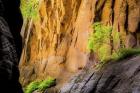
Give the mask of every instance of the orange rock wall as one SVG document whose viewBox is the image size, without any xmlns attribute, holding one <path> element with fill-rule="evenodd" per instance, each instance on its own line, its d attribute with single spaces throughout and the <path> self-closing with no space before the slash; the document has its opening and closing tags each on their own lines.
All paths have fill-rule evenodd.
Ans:
<svg viewBox="0 0 140 93">
<path fill-rule="evenodd" d="M 60 77 L 65 73 L 74 73 L 79 71 L 84 68 L 89 59 L 89 53 L 87 50 L 87 43 L 89 34 L 92 30 L 91 25 L 95 22 L 102 22 L 103 24 L 112 26 L 113 30 L 112 35 L 113 35 L 117 32 L 121 32 L 121 35 L 117 42 L 113 43 L 112 49 L 118 49 L 123 43 L 127 47 L 139 47 L 140 38 L 139 34 L 140 28 L 140 0 L 42 0 L 40 7 L 39 15 L 39 19 L 35 20 L 31 23 L 31 30 L 29 24 L 31 20 L 29 20 L 25 25 L 25 30 L 26 34 L 30 31 L 29 39 L 27 45 L 27 49 L 24 48 L 27 53 L 23 55 L 23 59 L 20 65 L 21 77 L 20 79 L 23 85 L 25 85 L 33 80 L 39 79 L 43 79 L 47 76 L 52 76 L 56 78 Z"/>
</svg>

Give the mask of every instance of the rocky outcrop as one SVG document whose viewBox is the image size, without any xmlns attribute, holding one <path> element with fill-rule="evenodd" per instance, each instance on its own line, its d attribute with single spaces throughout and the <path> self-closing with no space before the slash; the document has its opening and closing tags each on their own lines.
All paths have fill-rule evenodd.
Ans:
<svg viewBox="0 0 140 93">
<path fill-rule="evenodd" d="M 31 31 L 27 47 L 25 50 L 26 54 L 24 56 L 20 67 L 21 71 L 21 81 L 24 85 L 28 83 L 30 80 L 34 80 L 40 78 L 44 78 L 49 75 L 55 77 L 63 76 L 62 73 L 65 73 L 65 71 L 75 72 L 84 67 L 86 63 L 87 59 L 86 45 L 88 38 L 88 34 L 89 30 L 93 30 L 89 27 L 92 23 L 92 18 L 93 14 L 92 9 L 93 5 L 90 4 L 94 2 L 92 0 L 86 1 L 77 0 L 67 1 L 59 0 L 61 1 L 55 0 L 52 1 L 48 0 L 44 0 L 41 4 L 39 15 L 40 19 L 35 21 L 31 24 L 31 28 L 27 23 L 26 29 L 30 30 Z M 25 32 L 25 37 L 26 35 L 26 30 Z M 80 60 L 80 65 L 79 63 Z"/>
<path fill-rule="evenodd" d="M 14 41 L 16 45 L 16 49 L 18 54 L 19 59 L 22 51 L 22 38 L 20 34 L 21 29 L 23 22 L 23 20 L 20 9 L 20 0 L 10 0 L 12 1 L 6 0 L 1 0 L 3 3 L 4 8 L 3 15 L 4 18 L 7 22 L 12 34 L 14 38 Z M 10 12 L 8 11 L 12 11 L 12 13 Z"/>
<path fill-rule="evenodd" d="M 80 71 L 84 68 L 89 61 L 95 58 L 88 58 L 92 55 L 87 51 L 87 42 L 89 37 L 89 33 L 93 31 L 91 25 L 96 22 L 100 22 L 107 26 L 111 26 L 113 29 L 112 34 L 112 38 L 109 43 L 110 43 L 110 50 L 109 55 L 113 51 L 117 50 L 121 47 L 139 47 L 140 38 L 139 34 L 140 26 L 140 1 L 138 0 L 39 0 L 40 7 L 37 20 L 27 19 L 23 27 L 23 31 L 22 35 L 25 40 L 25 45 L 20 66 L 21 76 L 20 80 L 24 86 L 25 85 L 34 80 L 47 78 L 45 76 L 50 76 L 54 77 L 59 81 L 66 82 L 70 78 L 66 78 Z M 120 33 L 120 36 L 116 37 L 116 33 Z M 93 62 L 89 65 L 93 65 L 95 61 L 91 61 Z"/>
<path fill-rule="evenodd" d="M 22 46 L 22 45 L 18 43 L 23 41 L 19 41 L 23 38 L 20 38 L 20 30 L 22 23 L 22 19 L 21 14 L 19 8 L 19 4 L 20 4 L 19 0 L 10 0 L 12 1 L 6 0 L 0 0 L 0 92 L 3 93 L 23 93 L 23 91 L 20 83 L 19 82 L 19 70 L 18 66 L 21 52 L 21 47 L 18 46 Z M 8 11 L 12 11 L 12 13 L 10 12 Z M 16 14 L 16 18 L 15 16 Z"/>
<path fill-rule="evenodd" d="M 62 87 L 59 93 L 140 93 L 140 61 L 140 56 L 134 56 L 136 57 L 131 57 L 121 61 L 117 62 L 112 62 L 108 64 L 106 64 L 102 70 L 98 71 L 96 71 L 92 68 L 91 68 L 84 70 L 74 77 L 73 77 L 71 81 Z"/>
</svg>

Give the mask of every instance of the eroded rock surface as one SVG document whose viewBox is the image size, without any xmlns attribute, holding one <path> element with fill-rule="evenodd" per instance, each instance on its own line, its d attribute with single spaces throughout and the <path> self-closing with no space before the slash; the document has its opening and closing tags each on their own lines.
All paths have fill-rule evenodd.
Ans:
<svg viewBox="0 0 140 93">
<path fill-rule="evenodd" d="M 140 93 L 140 56 L 136 56 L 134 57 L 128 58 L 124 60 L 117 62 L 111 62 L 104 67 L 101 71 L 95 72 L 93 68 L 90 68 L 86 70 L 84 70 L 74 77 L 73 77 L 71 81 L 62 87 L 59 93 Z"/>
<path fill-rule="evenodd" d="M 110 44 L 110 52 L 107 53 L 111 55 L 112 51 L 115 51 L 121 47 L 139 47 L 140 43 L 140 33 L 139 35 L 140 27 L 140 0 L 40 0 L 39 16 L 38 20 L 34 20 L 28 19 L 24 26 L 25 28 L 24 39 L 28 41 L 24 48 L 23 52 L 22 61 L 20 65 L 21 76 L 20 80 L 24 86 L 25 85 L 34 80 L 47 78 L 47 76 L 51 76 L 57 79 L 61 79 L 62 81 L 66 81 L 70 78 L 65 77 L 71 77 L 71 73 L 74 74 L 82 70 L 89 60 L 89 56 L 90 54 L 87 50 L 87 42 L 90 34 L 93 30 L 91 26 L 96 22 L 100 22 L 107 26 L 111 26 L 113 29 L 112 31 L 113 43 L 111 39 L 108 43 Z M 116 40 L 116 33 L 119 31 L 120 35 Z M 90 65 L 94 65 L 94 62 L 91 64 Z M 30 32 L 30 34 L 27 33 Z"/>
</svg>

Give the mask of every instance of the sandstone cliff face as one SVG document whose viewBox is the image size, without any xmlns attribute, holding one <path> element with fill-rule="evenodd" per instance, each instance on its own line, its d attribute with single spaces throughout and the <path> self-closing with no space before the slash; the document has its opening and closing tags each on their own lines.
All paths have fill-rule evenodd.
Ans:
<svg viewBox="0 0 140 93">
<path fill-rule="evenodd" d="M 51 76 L 56 78 L 60 78 L 67 81 L 66 77 L 70 78 L 69 77 L 76 72 L 77 72 L 84 68 L 89 61 L 90 54 L 87 50 L 87 45 L 89 34 L 92 30 L 91 25 L 96 22 L 100 22 L 104 24 L 104 25 L 108 25 L 113 27 L 112 35 L 114 40 L 116 32 L 120 32 L 120 37 L 116 40 L 110 42 L 110 49 L 115 50 L 119 49 L 122 45 L 125 47 L 139 47 L 140 41 L 140 37 L 139 33 L 140 29 L 140 0 L 66 0 L 40 0 L 39 18 L 36 20 L 28 19 L 24 25 L 23 29 L 26 33 L 23 33 L 25 41 L 26 40 L 21 62 L 20 67 L 21 75 L 20 79 L 23 85 L 27 84 L 31 81 L 38 79 L 43 79 L 48 76 Z"/>
</svg>

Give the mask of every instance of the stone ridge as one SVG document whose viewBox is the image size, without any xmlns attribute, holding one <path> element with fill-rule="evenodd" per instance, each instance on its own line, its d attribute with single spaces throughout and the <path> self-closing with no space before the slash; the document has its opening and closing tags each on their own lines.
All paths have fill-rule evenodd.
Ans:
<svg viewBox="0 0 140 93">
<path fill-rule="evenodd" d="M 92 68 L 88 69 L 89 70 L 84 70 L 78 75 L 74 77 L 73 78 L 70 82 L 66 84 L 61 88 L 59 93 L 140 93 L 140 61 L 140 56 L 136 56 L 134 57 L 128 58 L 119 62 L 113 62 L 106 65 L 101 71 L 97 72 Z"/>
</svg>

